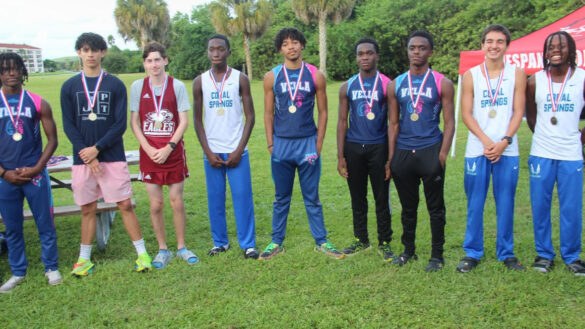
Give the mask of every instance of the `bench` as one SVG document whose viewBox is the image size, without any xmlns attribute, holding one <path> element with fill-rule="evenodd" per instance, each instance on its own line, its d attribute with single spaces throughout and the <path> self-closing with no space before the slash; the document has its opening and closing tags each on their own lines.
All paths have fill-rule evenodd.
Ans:
<svg viewBox="0 0 585 329">
<path fill-rule="evenodd" d="M 71 185 L 72 181 L 71 179 L 63 180 L 56 180 L 52 177 L 50 177 L 51 179 L 51 187 L 52 189 L 59 188 L 66 188 L 71 189 Z M 138 181 L 139 175 L 140 174 L 130 174 L 131 182 Z"/>
<path fill-rule="evenodd" d="M 53 211 L 55 217 L 77 215 L 81 213 L 81 207 L 76 205 L 69 205 L 67 206 L 62 206 L 54 207 Z M 101 213 L 111 211 L 115 211 L 119 209 L 116 203 L 98 202 L 96 213 Z M 24 220 L 29 220 L 34 218 L 30 210 L 23 210 Z M 136 200 L 131 198 L 132 207 L 135 208 L 136 206 Z M 2 219 L 0 216 L 0 222 Z"/>
</svg>

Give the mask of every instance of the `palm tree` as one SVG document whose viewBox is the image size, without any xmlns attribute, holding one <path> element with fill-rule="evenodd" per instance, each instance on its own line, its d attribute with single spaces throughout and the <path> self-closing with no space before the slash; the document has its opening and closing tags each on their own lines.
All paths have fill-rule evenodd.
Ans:
<svg viewBox="0 0 585 329">
<path fill-rule="evenodd" d="M 230 36 L 241 32 L 243 36 L 244 48 L 247 71 L 250 80 L 253 80 L 249 43 L 262 35 L 267 29 L 269 25 L 272 8 L 272 4 L 267 0 L 219 0 L 210 4 L 211 20 L 217 32 Z"/>
<path fill-rule="evenodd" d="M 119 32 L 126 42 L 133 39 L 142 50 L 149 41 L 157 41 L 166 46 L 167 35 L 170 29 L 170 18 L 166 2 L 163 0 L 117 0 L 117 6 L 114 11 L 114 15 Z"/>
<path fill-rule="evenodd" d="M 337 24 L 343 20 L 350 16 L 356 3 L 356 0 L 292 0 L 292 9 L 301 20 L 307 24 L 311 21 L 316 20 L 318 21 L 319 34 L 319 52 L 320 60 L 319 69 L 326 75 L 326 46 L 327 42 L 326 25 L 327 18 L 334 24 Z"/>
</svg>

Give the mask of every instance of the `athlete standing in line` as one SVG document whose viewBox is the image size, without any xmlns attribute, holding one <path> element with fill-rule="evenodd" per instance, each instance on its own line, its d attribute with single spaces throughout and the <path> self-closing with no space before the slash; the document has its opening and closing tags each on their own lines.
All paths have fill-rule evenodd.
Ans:
<svg viewBox="0 0 585 329">
<path fill-rule="evenodd" d="M 432 243 L 431 257 L 425 271 L 437 271 L 442 269 L 444 265 L 443 253 L 445 218 L 444 189 L 445 165 L 454 132 L 454 109 L 453 102 L 454 90 L 452 82 L 439 73 L 430 68 L 429 59 L 433 53 L 434 43 L 432 35 L 425 31 L 415 31 L 409 38 L 408 45 L 409 71 L 399 76 L 392 82 L 388 93 L 389 113 L 389 155 L 391 172 L 402 206 L 402 221 L 403 229 L 402 242 L 404 246 L 404 252 L 394 259 L 392 263 L 400 266 L 418 258 L 415 252 L 415 239 L 419 198 L 419 186 L 422 179 L 427 206 L 430 216 Z M 441 110 L 443 115 L 444 127 L 444 135 L 439 128 Z"/>
<path fill-rule="evenodd" d="M 143 54 L 143 64 L 148 77 L 136 81 L 132 84 L 130 94 L 131 127 L 133 132 L 140 144 L 140 180 L 144 181 L 150 202 L 150 211 L 152 224 L 159 246 L 159 251 L 152 263 L 156 269 L 165 268 L 174 255 L 167 247 L 163 210 L 164 204 L 163 185 L 167 185 L 169 190 L 169 199 L 173 212 L 173 219 L 177 241 L 177 255 L 190 264 L 198 263 L 198 257 L 191 251 L 186 248 L 185 238 L 186 215 L 183 197 L 184 181 L 189 175 L 187 167 L 184 147 L 183 136 L 188 124 L 188 111 L 190 107 L 187 91 L 184 83 L 167 75 L 165 70 L 168 60 L 165 47 L 156 42 L 151 42 L 144 47 Z"/>
<path fill-rule="evenodd" d="M 0 293 L 7 293 L 24 281 L 28 265 L 23 232 L 23 202 L 26 197 L 33 215 L 41 244 L 41 259 L 45 266 L 45 275 L 50 285 L 56 285 L 62 282 L 62 277 L 58 270 L 58 255 L 56 231 L 53 219 L 52 198 L 50 180 L 45 165 L 57 147 L 58 141 L 56 128 L 49 103 L 37 95 L 25 90 L 22 85 L 28 78 L 28 73 L 22 58 L 16 53 L 0 53 L 0 99 L 1 103 L 0 112 L 0 210 L 6 229 L 6 240 L 8 248 L 8 259 L 13 275 L 0 288 Z M 47 139 L 47 144 L 43 150 L 39 123 L 41 123 Z"/>
<path fill-rule="evenodd" d="M 249 155 L 247 146 L 255 121 L 255 115 L 248 76 L 228 66 L 227 59 L 231 53 L 229 41 L 226 36 L 218 34 L 210 37 L 207 43 L 207 55 L 212 65 L 211 69 L 197 77 L 193 83 L 194 113 L 195 130 L 204 153 L 204 164 L 207 188 L 209 218 L 214 246 L 207 252 L 210 257 L 227 251 L 230 247 L 227 232 L 225 203 L 226 199 L 226 175 L 229 181 L 233 204 L 239 244 L 244 253 L 244 258 L 257 259 L 259 254 L 256 248 L 255 233 L 255 221 Z M 203 111 L 206 115 L 203 123 Z"/>
<path fill-rule="evenodd" d="M 355 242 L 343 250 L 344 254 L 351 255 L 370 248 L 367 226 L 368 203 L 366 198 L 368 181 L 369 177 L 375 199 L 379 249 L 385 261 L 391 261 L 394 257 L 390 244 L 392 234 L 389 195 L 390 172 L 388 158 L 388 111 L 386 95 L 390 79 L 377 71 L 379 45 L 375 40 L 368 38 L 361 38 L 355 46 L 356 58 L 360 71 L 341 86 L 339 94 L 339 109 L 337 131 L 338 163 L 338 171 L 341 176 L 346 178 L 350 192 L 353 215 L 353 222 Z"/>
<path fill-rule="evenodd" d="M 480 39 L 485 56 L 485 61 L 464 74 L 462 88 L 462 118 L 469 131 L 466 149 L 464 185 L 468 200 L 466 233 L 463 248 L 466 254 L 457 267 L 457 271 L 464 273 L 469 272 L 478 265 L 484 253 L 483 240 L 483 220 L 484 208 L 491 177 L 493 181 L 493 192 L 496 206 L 497 228 L 496 256 L 508 268 L 514 270 L 525 270 L 514 255 L 513 246 L 513 225 L 515 196 L 518 177 L 519 159 L 518 144 L 516 133 L 523 117 L 525 101 L 526 75 L 522 69 L 504 62 L 503 58 L 510 41 L 510 32 L 504 25 L 495 24 L 485 28 Z"/>
<path fill-rule="evenodd" d="M 127 97 L 126 88 L 120 80 L 102 70 L 102 59 L 106 56 L 107 45 L 103 37 L 94 33 L 83 33 L 77 39 L 75 48 L 82 63 L 82 72 L 66 81 L 61 88 L 61 102 L 64 130 L 73 146 L 72 187 L 75 201 L 81 208 L 82 213 L 81 226 L 81 241 L 79 257 L 71 273 L 76 276 L 88 276 L 95 268 L 90 259 L 93 241 L 95 236 L 97 200 L 103 197 L 104 201 L 117 203 L 126 229 L 139 257 L 134 264 L 137 272 L 147 271 L 151 269 L 151 259 L 147 252 L 136 215 L 131 202 L 132 188 L 123 145 L 123 135 L 127 127 Z"/>
<path fill-rule="evenodd" d="M 299 179 L 311 231 L 317 245 L 314 249 L 337 259 L 345 257 L 327 239 L 327 233 L 324 223 L 323 212 L 318 190 L 321 170 L 321 153 L 326 129 L 327 113 L 326 78 L 316 67 L 303 61 L 302 54 L 306 41 L 302 32 L 295 28 L 282 28 L 275 37 L 275 48 L 284 56 L 284 63 L 267 72 L 264 77 L 264 116 L 266 137 L 271 158 L 272 175 L 275 186 L 275 200 L 273 205 L 272 240 L 260 256 L 261 260 L 269 259 L 283 251 L 282 243 L 285 237 L 287 219 L 289 211 L 296 171 L 298 171 Z M 318 114 L 318 123 L 316 128 L 313 116 L 315 100 L 317 100 Z"/>
<path fill-rule="evenodd" d="M 528 163 L 530 171 L 530 188 L 534 230 L 536 258 L 532 267 L 543 273 L 549 272 L 553 267 L 554 253 L 551 234 L 551 204 L 554 185 L 556 180 L 560 212 L 560 250 L 562 259 L 568 269 L 577 276 L 585 276 L 585 263 L 579 257 L 581 249 L 583 194 L 583 158 L 582 151 L 585 138 L 585 129 L 579 132 L 579 120 L 585 104 L 585 71 L 576 66 L 576 47 L 574 39 L 565 31 L 551 33 L 546 39 L 543 52 L 544 68 L 529 79 L 527 87 L 526 105 L 527 121 L 530 128 L 534 133 Z"/>
</svg>

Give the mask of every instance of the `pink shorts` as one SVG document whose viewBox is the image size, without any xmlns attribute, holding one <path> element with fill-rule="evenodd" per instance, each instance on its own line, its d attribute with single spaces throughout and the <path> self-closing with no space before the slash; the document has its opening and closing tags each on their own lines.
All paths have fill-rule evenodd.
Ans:
<svg viewBox="0 0 585 329">
<path fill-rule="evenodd" d="M 88 166 L 84 165 L 76 165 L 72 166 L 72 187 L 75 203 L 80 206 L 91 203 L 101 198 L 106 202 L 115 203 L 126 200 L 131 198 L 133 194 L 129 171 L 126 162 L 121 161 L 119 162 L 101 162 L 100 165 L 103 170 L 102 174 L 98 177 L 92 174 Z"/>
</svg>

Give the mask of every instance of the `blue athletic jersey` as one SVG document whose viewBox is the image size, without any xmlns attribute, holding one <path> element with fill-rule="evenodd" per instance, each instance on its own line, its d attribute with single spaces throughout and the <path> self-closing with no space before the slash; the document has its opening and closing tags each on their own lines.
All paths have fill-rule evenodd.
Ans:
<svg viewBox="0 0 585 329">
<path fill-rule="evenodd" d="M 378 83 L 375 91 L 372 92 L 375 82 L 376 76 L 362 79 L 366 93 L 362 90 L 359 80 L 359 73 L 348 79 L 347 95 L 349 102 L 349 125 L 346 136 L 346 141 L 363 144 L 379 144 L 387 141 L 387 113 L 386 86 L 390 79 L 381 73 L 378 77 Z M 373 120 L 369 120 L 366 116 L 367 108 L 367 103 L 372 101 L 372 112 L 375 116 Z"/>
<path fill-rule="evenodd" d="M 313 115 L 315 101 L 316 87 L 314 78 L 317 68 L 310 64 L 304 63 L 304 68 L 297 94 L 294 100 L 294 104 L 296 108 L 296 113 L 289 112 L 289 107 L 293 105 L 283 70 L 286 68 L 281 64 L 271 70 L 274 72 L 274 82 L 273 89 L 275 98 L 274 107 L 274 135 L 281 137 L 294 138 L 311 136 L 316 134 L 317 130 Z M 295 94 L 294 93 L 301 68 L 294 70 L 286 70 L 289 78 L 291 94 Z"/>
<path fill-rule="evenodd" d="M 8 102 L 8 108 L 0 98 L 0 163 L 3 168 L 11 170 L 17 168 L 35 166 L 42 153 L 42 141 L 39 122 L 40 121 L 41 99 L 38 95 L 25 91 L 23 102 L 21 107 L 16 130 L 22 135 L 21 141 L 14 141 L 12 135 L 16 132 L 9 113 L 9 107 L 16 123 L 18 115 L 17 111 L 20 98 L 20 94 L 10 95 L 5 95 Z"/>
<path fill-rule="evenodd" d="M 413 103 L 410 97 L 410 90 L 408 80 L 408 72 L 404 73 L 395 79 L 396 85 L 395 93 L 399 106 L 400 115 L 399 124 L 400 128 L 396 143 L 396 147 L 403 150 L 420 149 L 432 146 L 442 140 L 442 133 L 439 128 L 442 105 L 441 100 L 441 82 L 444 76 L 432 69 L 426 82 L 419 101 L 419 107 L 422 102 L 422 110 L 418 115 L 419 117 L 417 121 L 411 121 L 411 114 L 414 113 Z M 413 96 L 415 101 L 419 92 L 419 88 L 425 75 L 412 75 Z"/>
<path fill-rule="evenodd" d="M 73 76 L 64 83 L 61 89 L 61 104 L 64 130 L 73 146 L 74 165 L 84 164 L 78 154 L 81 149 L 99 144 L 101 150 L 97 157 L 100 162 L 107 162 L 126 161 L 122 137 L 127 127 L 127 94 L 125 85 L 115 76 L 105 73 L 104 74 L 93 111 L 97 116 L 97 120 L 91 122 L 88 117 L 91 112 L 83 87 L 81 74 Z M 94 77 L 86 77 L 88 88 L 92 97 L 98 78 Z"/>
</svg>

